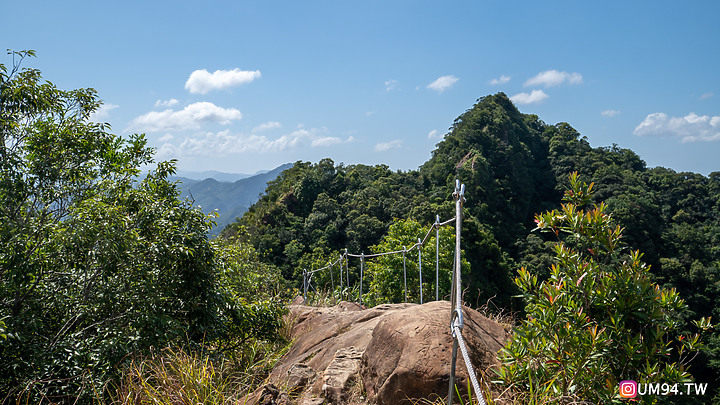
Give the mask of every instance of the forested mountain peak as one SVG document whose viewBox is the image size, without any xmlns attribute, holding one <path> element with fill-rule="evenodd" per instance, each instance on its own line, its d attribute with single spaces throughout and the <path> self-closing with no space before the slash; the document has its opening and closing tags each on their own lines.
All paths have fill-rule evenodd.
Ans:
<svg viewBox="0 0 720 405">
<path fill-rule="evenodd" d="M 482 150 L 493 150 L 499 147 L 517 147 L 521 143 L 526 143 L 534 135 L 526 122 L 527 117 L 532 119 L 537 117 L 523 115 L 503 92 L 493 95 L 489 95 L 478 99 L 475 105 L 457 118 L 455 120 L 447 137 L 437 145 L 437 149 L 433 153 L 433 157 L 446 153 L 454 146 L 464 147 L 487 148 Z"/>
<path fill-rule="evenodd" d="M 559 201 L 559 193 L 555 189 L 555 180 L 548 160 L 549 144 L 549 135 L 546 131 L 547 126 L 535 116 L 522 114 L 503 92 L 478 99 L 477 103 L 455 120 L 450 131 L 434 150 L 431 158 L 419 170 L 431 179 L 433 183 L 441 187 L 450 187 L 457 177 L 466 184 L 468 198 L 472 201 L 469 205 L 482 222 L 493 224 L 498 238 L 507 241 L 517 237 L 518 232 L 523 232 L 522 224 L 531 220 L 534 212 L 544 208 L 542 201 Z"/>
<path fill-rule="evenodd" d="M 568 123 L 547 124 L 534 115 L 522 114 L 503 92 L 478 99 L 474 106 L 460 115 L 427 161 L 416 171 L 391 171 L 387 166 L 337 165 L 328 158 L 316 163 L 298 162 L 269 184 L 265 194 L 238 222 L 225 229 L 224 234 L 243 233 L 268 262 L 278 266 L 290 283 L 297 283 L 303 270 L 320 268 L 343 251 L 373 253 L 384 247 L 412 245 L 421 229 L 428 229 L 438 214 L 443 220 L 455 215 L 451 194 L 457 178 L 466 185 L 463 226 L 463 256 L 471 267 L 464 279 L 468 302 L 483 303 L 490 299 L 501 308 L 520 309 L 523 304 L 511 298 L 519 293 L 512 281 L 515 270 L 523 266 L 542 280 L 549 276 L 549 267 L 555 262 L 551 248 L 558 241 L 535 232 L 535 214 L 559 208 L 563 192 L 569 185 L 568 175 L 576 171 L 582 181 L 594 183 L 593 203 L 605 202 L 612 221 L 621 227 L 625 252 L 638 248 L 660 284 L 676 288 L 689 304 L 688 320 L 702 316 L 720 317 L 720 183 L 717 172 L 708 177 L 692 173 L 679 173 L 663 168 L 650 169 L 634 151 L 616 146 L 594 147 Z M 716 377 L 719 366 L 705 357 L 696 366 Z M 351 263 L 349 275 L 354 284 L 359 280 L 359 263 Z M 321 286 L 331 281 L 318 272 L 314 281 Z M 365 282 L 372 292 L 378 290 L 374 279 Z M 718 345 L 713 345 L 710 352 L 720 353 Z"/>
<path fill-rule="evenodd" d="M 243 226 L 253 244 L 267 259 L 281 268 L 284 276 L 295 280 L 303 268 L 326 262 L 329 256 L 347 248 L 356 253 L 371 251 L 386 235 L 395 219 L 407 219 L 430 225 L 437 214 L 444 218 L 454 215 L 451 193 L 456 178 L 466 185 L 466 232 L 473 271 L 469 281 L 486 282 L 490 285 L 472 287 L 480 297 L 509 294 L 511 262 L 534 265 L 541 274 L 550 263 L 543 241 L 534 233 L 534 214 L 558 207 L 570 172 L 577 172 L 584 181 L 595 182 L 595 200 L 607 202 L 616 221 L 626 228 L 625 239 L 631 247 L 643 250 L 648 261 L 659 275 L 678 263 L 688 271 L 695 260 L 707 267 L 720 260 L 717 244 L 719 229 L 718 176 L 680 173 L 661 168 L 647 169 L 644 161 L 634 152 L 617 146 L 593 148 L 586 139 L 568 123 L 547 124 L 535 115 L 521 113 L 503 92 L 483 97 L 456 119 L 442 141 L 437 144 L 430 159 L 416 171 L 392 171 L 385 165 L 337 165 L 329 158 L 316 163 L 298 162 L 269 184 L 265 193 L 240 221 L 226 229 L 225 234 L 233 234 Z M 689 248 L 668 239 L 671 234 L 685 241 L 697 251 L 695 256 L 685 253 Z M 700 234 L 688 224 L 705 223 L 716 231 Z M 669 255 L 662 252 L 671 252 L 676 261 L 660 262 Z"/>
</svg>

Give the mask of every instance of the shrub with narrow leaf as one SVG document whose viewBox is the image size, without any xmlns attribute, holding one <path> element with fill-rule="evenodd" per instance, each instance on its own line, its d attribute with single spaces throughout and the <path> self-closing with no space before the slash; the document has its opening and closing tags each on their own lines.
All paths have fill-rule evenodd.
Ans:
<svg viewBox="0 0 720 405">
<path fill-rule="evenodd" d="M 562 207 L 536 216 L 537 229 L 559 239 L 555 249 L 556 261 L 550 270 L 550 278 L 543 281 L 525 268 L 521 269 L 515 281 L 525 297 L 527 317 L 515 330 L 509 342 L 500 354 L 503 367 L 499 370 L 501 382 L 513 391 L 534 401 L 570 402 L 580 400 L 603 403 L 619 400 L 618 383 L 623 380 L 634 380 L 640 382 L 681 383 L 693 380 L 688 368 L 689 361 L 702 346 L 699 334 L 683 335 L 678 332 L 678 316 L 687 307 L 674 289 L 663 289 L 653 282 L 640 252 L 627 250 L 621 239 L 623 229 L 615 224 L 603 203 L 587 208 L 592 199 L 592 186 L 580 181 L 575 172 L 570 177 L 570 188 L 566 191 Z M 711 328 L 709 319 L 702 319 L 696 322 L 699 329 Z"/>
</svg>

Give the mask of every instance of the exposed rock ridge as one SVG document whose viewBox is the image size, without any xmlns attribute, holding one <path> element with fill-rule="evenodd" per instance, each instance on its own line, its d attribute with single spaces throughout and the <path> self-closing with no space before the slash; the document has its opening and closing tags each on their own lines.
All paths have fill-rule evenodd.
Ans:
<svg viewBox="0 0 720 405">
<path fill-rule="evenodd" d="M 452 342 L 449 325 L 450 317 L 450 302 L 439 301 L 423 304 L 388 304 L 366 309 L 354 303 L 342 302 L 334 307 L 320 308 L 297 305 L 290 305 L 290 315 L 296 320 L 292 332 L 295 343 L 270 374 L 266 386 L 254 394 L 248 404 L 394 404 L 411 404 L 413 399 L 432 399 L 447 396 Z M 497 364 L 496 355 L 508 337 L 503 327 L 471 309 L 465 308 L 465 328 L 463 332 L 473 365 L 480 376 Z M 462 356 L 458 356 L 456 375 L 458 387 L 466 387 L 467 373 Z"/>
</svg>

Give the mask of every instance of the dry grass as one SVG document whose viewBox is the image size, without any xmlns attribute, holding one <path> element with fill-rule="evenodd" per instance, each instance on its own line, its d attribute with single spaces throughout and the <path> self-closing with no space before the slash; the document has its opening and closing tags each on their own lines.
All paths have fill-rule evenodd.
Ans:
<svg viewBox="0 0 720 405">
<path fill-rule="evenodd" d="M 478 307 L 477 311 L 487 318 L 501 325 L 507 333 L 511 333 L 513 329 L 519 322 L 519 317 L 514 313 L 506 309 L 497 306 L 492 302 L 493 296 L 483 305 Z"/>
<path fill-rule="evenodd" d="M 239 399 L 238 393 L 244 392 L 247 388 L 244 377 L 231 372 L 226 362 L 212 362 L 209 357 L 194 353 L 188 353 L 180 349 L 168 349 L 146 357 L 133 359 L 125 371 L 118 390 L 112 395 L 113 403 L 122 404 L 198 404 L 223 404 L 237 403 Z"/>
<path fill-rule="evenodd" d="M 122 377 L 118 385 L 107 389 L 112 404 L 135 404 L 184 405 L 207 404 L 211 405 L 242 404 L 246 401 L 245 397 L 261 385 L 277 362 L 287 351 L 291 345 L 290 334 L 294 320 L 286 316 L 279 332 L 280 339 L 276 342 L 254 341 L 244 344 L 231 353 L 212 355 L 206 352 L 185 350 L 178 348 L 168 348 L 153 352 L 149 355 L 132 359 L 124 369 Z"/>
</svg>

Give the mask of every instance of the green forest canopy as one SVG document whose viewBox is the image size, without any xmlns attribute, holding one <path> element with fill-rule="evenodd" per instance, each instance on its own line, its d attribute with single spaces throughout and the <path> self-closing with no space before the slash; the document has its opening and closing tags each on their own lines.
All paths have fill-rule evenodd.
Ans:
<svg viewBox="0 0 720 405">
<path fill-rule="evenodd" d="M 391 171 L 387 166 L 339 165 L 327 158 L 315 163 L 298 162 L 269 184 L 264 195 L 236 222 L 226 227 L 219 240 L 207 240 L 210 218 L 179 197 L 177 186 L 166 179 L 174 170 L 173 162 L 162 162 L 143 181 L 136 180 L 141 165 L 152 163 L 152 151 L 141 134 L 124 139 L 87 119 L 101 104 L 93 89 L 64 91 L 41 79 L 39 70 L 21 69 L 19 63 L 8 68 L 0 64 L 0 284 L 0 390 L 11 395 L 30 390 L 28 397 L 82 398 L 87 401 L 121 372 L 123 360 L 163 345 L 185 345 L 220 351 L 274 336 L 283 310 L 269 285 L 277 285 L 278 276 L 297 286 L 302 269 L 326 262 L 343 251 L 374 252 L 431 225 L 439 214 L 444 220 L 455 215 L 451 194 L 456 178 L 466 185 L 463 231 L 465 301 L 476 307 L 490 300 L 498 307 L 520 313 L 524 308 L 512 279 L 521 265 L 540 280 L 547 279 L 554 259 L 549 249 L 556 240 L 533 231 L 535 214 L 558 208 L 570 172 L 578 172 L 582 181 L 595 183 L 594 202 L 604 201 L 613 221 L 623 227 L 623 237 L 629 248 L 641 250 L 656 282 L 676 289 L 689 305 L 679 320 L 683 328 L 702 316 L 720 317 L 720 172 L 707 176 L 648 167 L 634 152 L 615 146 L 595 149 L 568 124 L 547 125 L 534 115 L 521 114 L 504 93 L 484 97 L 459 117 L 425 164 L 415 171 Z M 718 388 L 720 340 L 716 331 L 693 365 L 714 390 Z M 400 301 L 400 295 L 375 284 L 376 298 Z M 384 274 L 380 261 L 369 265 L 370 274 Z M 357 266 L 351 265 L 351 278 L 358 278 Z M 19 61 L 34 52 L 17 53 Z"/>
<path fill-rule="evenodd" d="M 269 184 L 265 193 L 242 218 L 222 231 L 225 236 L 241 233 L 256 248 L 266 262 L 278 266 L 284 278 L 297 285 L 303 268 L 318 268 L 347 248 L 350 252 L 371 252 L 381 241 L 396 220 L 414 220 L 429 228 L 438 213 L 444 220 L 455 215 L 451 194 L 457 178 L 467 186 L 463 228 L 463 251 L 471 270 L 464 277 L 466 301 L 478 306 L 490 299 L 499 307 L 519 311 L 524 307 L 512 297 L 519 294 L 512 282 L 516 270 L 523 265 L 542 279 L 548 277 L 553 258 L 549 248 L 554 240 L 535 232 L 534 214 L 559 207 L 570 173 L 577 172 L 583 181 L 595 183 L 594 203 L 604 201 L 615 222 L 623 227 L 623 240 L 630 248 L 641 250 L 655 280 L 665 287 L 675 287 L 689 305 L 685 320 L 708 316 L 720 320 L 720 171 L 707 176 L 694 173 L 680 173 L 661 167 L 649 168 L 635 152 L 615 145 L 595 148 L 567 123 L 547 124 L 534 115 L 521 114 L 504 93 L 479 98 L 475 105 L 457 118 L 428 161 L 415 171 L 391 171 L 387 166 L 343 165 L 326 158 L 317 163 L 298 162 Z M 720 366 L 718 336 L 709 337 L 710 348 L 694 365 L 717 386 Z"/>
<path fill-rule="evenodd" d="M 107 397 L 109 387 L 116 386 L 128 363 L 164 347 L 187 347 L 205 354 L 225 355 L 228 350 L 253 341 L 276 339 L 284 307 L 277 294 L 278 276 L 275 269 L 260 262 L 253 248 L 233 240 L 209 241 L 207 235 L 212 219 L 186 200 L 180 200 L 177 185 L 166 179 L 175 172 L 174 162 L 160 162 L 143 180 L 137 180 L 141 166 L 153 163 L 153 152 L 141 134 L 124 139 L 109 132 L 107 125 L 90 122 L 89 117 L 102 104 L 94 89 L 62 90 L 42 79 L 39 70 L 20 67 L 22 59 L 34 55 L 32 51 L 14 53 L 17 63 L 8 68 L 0 63 L 0 401 L 72 403 L 91 403 Z"/>
</svg>

